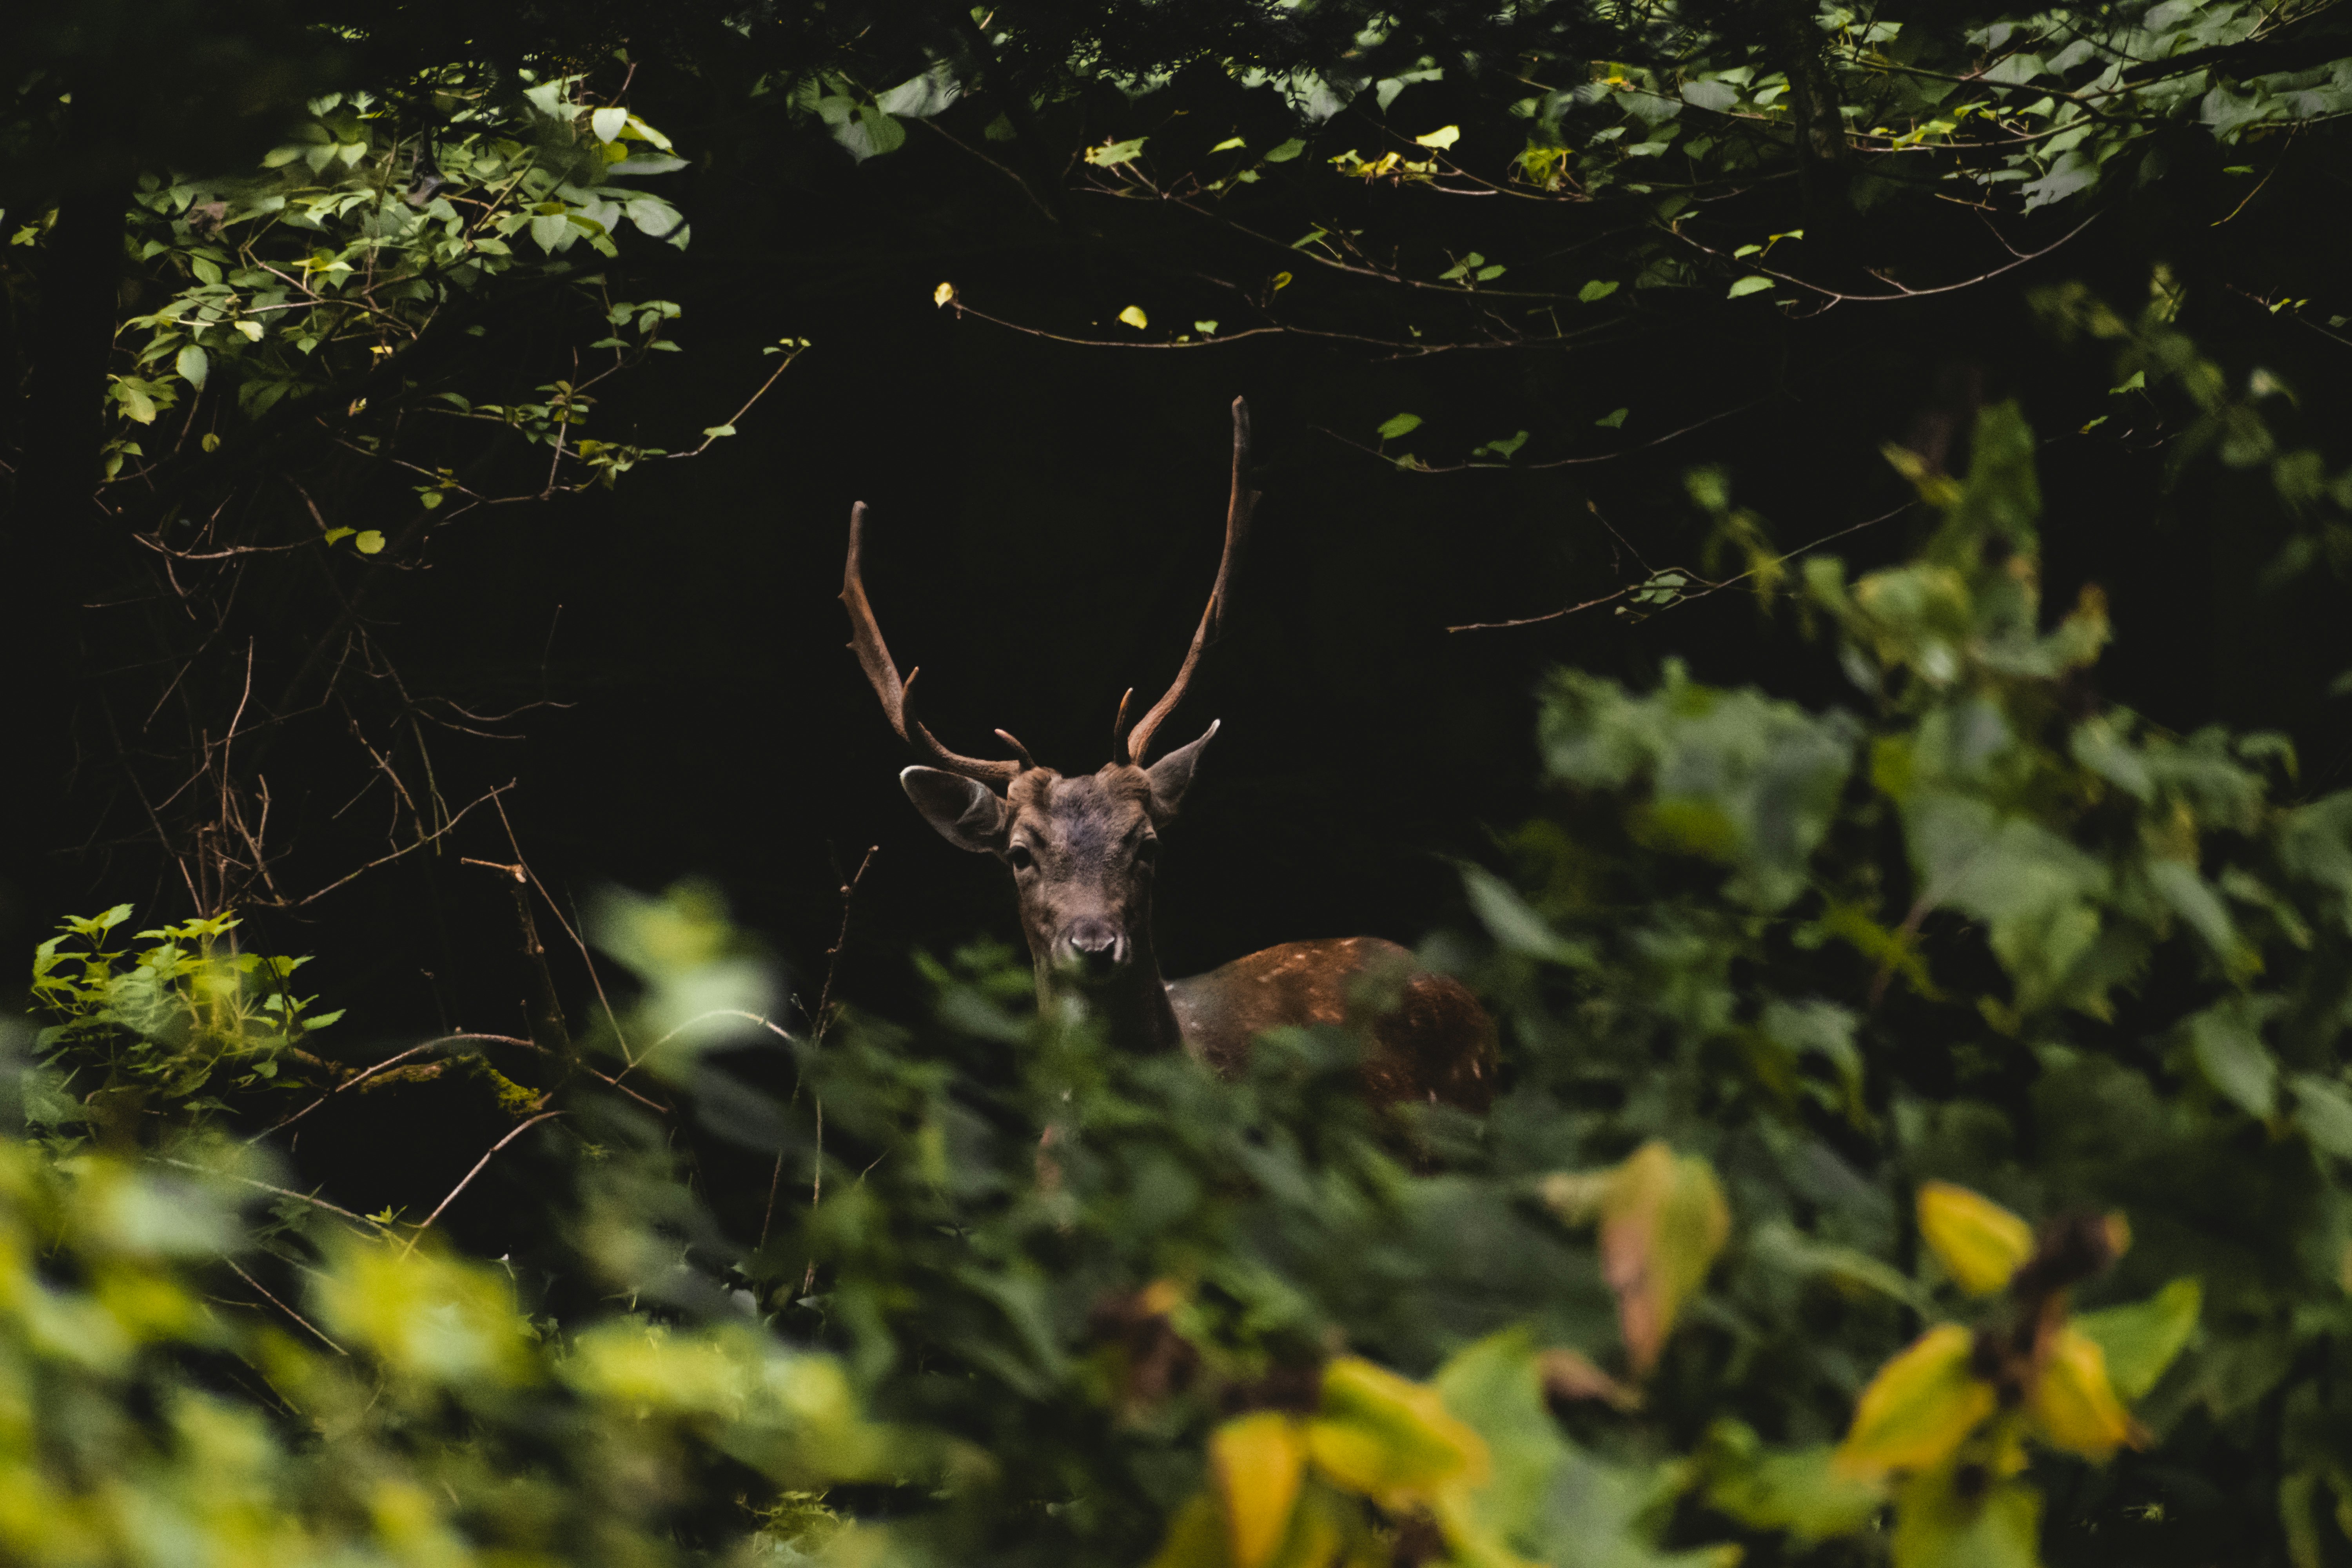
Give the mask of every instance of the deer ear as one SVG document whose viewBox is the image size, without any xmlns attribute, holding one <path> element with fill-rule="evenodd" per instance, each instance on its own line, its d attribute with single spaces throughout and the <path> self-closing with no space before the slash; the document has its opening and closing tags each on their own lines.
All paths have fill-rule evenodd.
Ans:
<svg viewBox="0 0 2352 1568">
<path fill-rule="evenodd" d="M 1152 815 L 1156 820 L 1164 822 L 1176 816 L 1188 791 L 1198 759 L 1220 728 L 1221 721 L 1213 722 L 1202 737 L 1172 752 L 1145 770 L 1150 791 Z"/>
<path fill-rule="evenodd" d="M 960 848 L 977 853 L 993 853 L 1001 847 L 1009 818 L 1005 801 L 984 784 L 941 770 L 912 765 L 900 773 L 901 785 L 920 814 L 946 839 Z"/>
</svg>

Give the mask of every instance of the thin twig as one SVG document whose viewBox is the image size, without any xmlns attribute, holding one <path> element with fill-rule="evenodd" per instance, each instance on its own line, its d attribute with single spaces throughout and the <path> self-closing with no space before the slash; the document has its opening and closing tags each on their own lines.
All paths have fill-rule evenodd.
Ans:
<svg viewBox="0 0 2352 1568">
<path fill-rule="evenodd" d="M 1466 461 L 1450 465 L 1428 465 L 1416 460 L 1413 467 L 1403 468 L 1404 472 L 1433 474 L 1481 469 L 1524 471 L 1596 464 L 1614 460 L 1664 445 L 1720 420 L 1751 410 L 1766 401 L 1759 397 L 1708 416 L 1694 423 L 1618 452 L 1526 463 Z M 1315 430 L 1393 467 L 1403 467 L 1379 448 L 1370 447 L 1324 426 L 1314 426 Z"/>
<path fill-rule="evenodd" d="M 464 806 L 439 828 L 415 842 L 369 862 L 296 902 L 292 907 L 303 907 L 348 883 L 365 872 L 434 843 L 458 826 L 468 813 L 486 799 L 495 800 L 499 795 L 517 786 L 519 780 L 510 780 L 508 784 L 495 788 Z"/>
<path fill-rule="evenodd" d="M 1448 633 L 1489 629 L 1502 629 L 1559 619 L 1622 597 L 1646 585 L 1646 582 L 1628 585 L 1611 594 L 1550 613 L 1511 620 L 1446 626 Z M 1889 520 L 1907 510 L 1914 503 L 1906 502 L 1887 512 L 1853 523 L 1773 559 L 1772 564 L 1782 564 L 1833 541 Z M 1673 605 L 1685 604 L 1706 597 L 1752 578 L 1759 568 L 1755 567 L 1719 582 L 1708 583 L 1696 592 L 1677 596 Z"/>
<path fill-rule="evenodd" d="M 542 1113 L 517 1126 L 494 1144 L 419 1226 L 402 1253 L 404 1258 L 413 1252 L 423 1235 L 487 1166 L 494 1156 L 524 1132 L 541 1123 L 563 1114 L 560 1110 Z"/>
<path fill-rule="evenodd" d="M 348 1357 L 349 1352 L 318 1328 L 276 1297 L 233 1260 L 224 1259 L 238 1277 L 265 1299 L 340 1355 Z"/>
<path fill-rule="evenodd" d="M 192 1171 L 206 1176 L 231 1181 L 318 1207 L 361 1225 L 370 1226 L 381 1234 L 387 1229 L 382 1223 L 345 1209 L 313 1195 L 277 1186 L 250 1178 L 162 1155 L 149 1157 L 156 1163 Z"/>
<path fill-rule="evenodd" d="M 855 872 L 840 888 L 842 916 L 835 942 L 828 952 L 828 964 L 816 1011 L 812 1020 L 812 1052 L 821 1048 L 831 1017 L 833 990 L 849 931 L 856 893 L 879 848 L 871 845 Z M 815 1118 L 815 1141 L 812 1193 L 812 1212 L 820 1205 L 824 1144 L 822 1098 L 812 1094 Z M 762 1221 L 759 1245 L 764 1246 L 769 1231 L 784 1155 L 780 1149 L 772 1178 L 768 1204 Z M 810 1259 L 801 1294 L 807 1295 L 814 1283 L 814 1258 Z"/>
</svg>

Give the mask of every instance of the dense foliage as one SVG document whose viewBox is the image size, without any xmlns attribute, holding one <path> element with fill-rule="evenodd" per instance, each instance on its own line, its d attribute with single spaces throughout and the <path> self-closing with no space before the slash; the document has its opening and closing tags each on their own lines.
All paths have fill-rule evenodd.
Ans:
<svg viewBox="0 0 2352 1568">
<path fill-rule="evenodd" d="M 2352 1324 L 2352 805 L 2336 710 L 2352 529 L 2341 285 L 2324 231 L 2352 66 L 2338 5 L 2130 1 L 2022 14 L 1720 4 L 1171 7 L 1112 2 L 958 12 L 908 5 L 288 15 L 164 3 L 5 24 L 20 67 L 5 110 L 6 625 L 25 691 L 9 896 L 38 902 L 26 1028 L 1 1036 L 11 1138 L 0 1143 L 0 1558 L 46 1564 L 730 1561 L 1303 1568 L 1396 1564 L 2334 1563 L 2352 1552 L 2352 1414 L 2333 1363 Z M 1454 813 L 1507 820 L 1421 921 L 1423 962 L 1473 981 L 1502 1025 L 1506 1081 L 1490 1115 L 1362 1102 L 1358 1027 L 1274 1032 L 1238 1080 L 1112 1051 L 985 941 L 885 973 L 849 952 L 866 861 L 810 890 L 833 951 L 793 978 L 704 882 L 578 905 L 544 879 L 509 742 L 553 723 L 552 622 L 472 642 L 465 614 L 596 557 L 595 509 L 728 458 L 824 334 L 894 391 L 931 378 L 871 317 L 809 306 L 870 275 L 901 317 L 1074 363 L 1239 363 L 1289 382 L 1338 464 L 1283 453 L 1268 489 L 1297 513 L 1346 468 L 1397 496 L 1489 481 L 1544 518 L 1539 568 L 1494 567 L 1471 636 L 1541 624 L 1640 651 L 1540 677 L 1529 776 Z M 2121 609 L 2205 575 L 2259 649 L 2184 725 L 2115 700 L 2168 631 Z M 1075 536 L 1024 518 L 931 573 L 1003 625 L 1053 596 L 1020 574 Z M 1349 583 L 1442 576 L 1492 536 L 1412 540 L 1349 517 Z M 329 896 L 464 865 L 498 889 L 471 925 L 434 881 L 364 927 Z M 379 1004 L 408 969 L 520 1013 L 509 1033 Z M 1279 837 L 1402 790 L 1362 766 L 1269 814 Z M 601 737 L 599 807 L 655 812 L 637 735 Z M 754 516 L 824 459 L 810 440 L 767 450 L 736 508 Z M 730 625 L 693 596 L 697 686 L 765 632 Z M 915 416 L 857 406 L 903 469 L 950 448 Z M 1459 752 L 1456 717 L 1370 692 L 1411 746 Z M 1117 672 L 1021 651 L 1066 696 Z M 833 834 L 779 783 L 781 832 Z M 1475 753 L 1430 767 L 1444 781 L 1517 765 Z"/>
<path fill-rule="evenodd" d="M 599 940 L 639 974 L 641 1003 L 513 1114 L 546 1173 L 547 1239 L 495 1268 L 443 1255 L 425 1218 L 360 1215 L 285 1187 L 264 1158 L 203 1129 L 257 1116 L 290 1122 L 361 1079 L 321 1055 L 286 963 L 200 950 L 226 929 L 163 929 L 127 968 L 102 948 L 124 911 L 76 924 L 40 957 L 51 1028 L 19 1095 L 47 1141 L 11 1156 L 16 1493 L 12 1551 L 42 1562 L 143 1560 L 142 1531 L 202 1531 L 224 1552 L 542 1551 L 597 1562 L 673 1549 L 853 1550 L 906 1561 L 1104 1562 L 1183 1564 L 1626 1560 L 1732 1541 L 1766 1552 L 1856 1539 L 1906 1564 L 2135 1554 L 2200 1561 L 2273 1509 L 2300 1560 L 2320 1561 L 2321 1500 L 2345 1472 L 2325 1369 L 2352 1260 L 2352 1095 L 2339 1053 L 2352 919 L 2352 795 L 2274 805 L 2294 754 L 2273 736 L 2164 736 L 2078 695 L 2109 629 L 2095 596 L 2043 629 L 2032 438 L 2012 409 L 1983 416 L 1968 479 L 1923 482 L 1943 521 L 1916 561 L 1852 580 L 1832 556 L 1808 566 L 1801 601 L 1837 641 L 1864 710 L 1821 712 L 1671 672 L 1654 693 L 1564 674 L 1546 697 L 1540 738 L 1562 809 L 1517 835 L 1527 888 L 1469 870 L 1484 934 L 1456 939 L 1510 1023 L 1515 1082 L 1486 1121 L 1429 1110 L 1386 1128 L 1353 1096 L 1346 1030 L 1272 1037 L 1243 1082 L 1219 1085 L 1184 1059 L 1106 1056 L 1080 1017 L 1023 1016 L 1026 977 L 987 952 L 938 973 L 940 1027 L 918 1037 L 857 1017 L 824 1043 L 763 1023 L 762 977 L 699 899 L 608 905 Z M 691 1100 L 706 1135 L 751 1146 L 813 1184 L 753 1248 L 726 1242 L 676 1186 L 631 1079 Z M 290 1058 L 326 1076 L 291 1112 L 277 1093 Z M 799 1081 L 787 1099 L 756 1087 L 779 1051 Z"/>
</svg>

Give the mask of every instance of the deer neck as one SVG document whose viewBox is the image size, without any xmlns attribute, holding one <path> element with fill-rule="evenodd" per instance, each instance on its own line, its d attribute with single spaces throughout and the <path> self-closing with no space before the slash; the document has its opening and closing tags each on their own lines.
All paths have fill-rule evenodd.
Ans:
<svg viewBox="0 0 2352 1568">
<path fill-rule="evenodd" d="M 1106 1044 L 1115 1050 L 1144 1055 L 1181 1050 L 1183 1037 L 1146 926 L 1133 960 L 1118 976 L 1100 983 L 1079 984 L 1058 973 L 1045 952 L 1033 949 L 1033 961 L 1041 1008 L 1053 1006 L 1064 997 L 1075 998 L 1104 1032 Z"/>
</svg>

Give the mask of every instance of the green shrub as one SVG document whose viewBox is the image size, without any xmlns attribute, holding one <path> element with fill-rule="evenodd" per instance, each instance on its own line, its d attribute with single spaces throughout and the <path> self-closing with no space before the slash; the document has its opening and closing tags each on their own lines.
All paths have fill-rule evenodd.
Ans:
<svg viewBox="0 0 2352 1568">
<path fill-rule="evenodd" d="M 1816 560 L 1794 603 L 1837 639 L 1859 710 L 1820 711 L 1668 673 L 1650 693 L 1565 671 L 1543 691 L 1539 737 L 1558 809 L 1509 837 L 1517 876 L 1465 873 L 1481 929 L 1430 949 L 1480 980 L 1504 1020 L 1510 1079 L 1491 1115 L 1370 1111 L 1352 1092 L 1360 1041 L 1344 1030 L 1277 1030 L 1230 1085 L 1181 1060 L 1108 1054 L 1079 1018 L 1031 1014 L 1027 975 L 991 948 L 931 966 L 937 1023 L 915 1033 L 853 1013 L 821 1041 L 773 1026 L 765 972 L 706 894 L 607 900 L 595 935 L 641 986 L 491 1152 L 531 1153 L 548 1240 L 518 1266 L 461 1260 L 424 1221 L 368 1220 L 293 1190 L 253 1146 L 189 1141 L 210 1092 L 233 1114 L 272 1084 L 250 1064 L 309 1048 L 279 963 L 260 997 L 168 961 L 42 958 L 54 1066 L 16 1075 L 34 1122 L 83 1115 L 56 1070 L 78 1063 L 152 1083 L 151 1135 L 6 1150 L 0 1307 L 0 1541 L 37 1563 L 156 1561 L 167 1538 L 223 1560 L 628 1561 L 808 1554 L 844 1563 L 1222 1565 L 1878 1559 L 1912 1565 L 2335 1557 L 2328 1499 L 2352 1518 L 2352 1431 L 2331 1378 L 2335 1337 L 2352 1329 L 2352 1100 L 2339 1045 L 2352 995 L 2352 795 L 2292 799 L 2294 757 L 2273 738 L 2168 734 L 2097 700 L 2089 673 L 2109 629 L 2095 591 L 2046 626 L 2039 599 L 2032 438 L 2013 409 L 1982 416 L 1967 481 L 1917 475 L 1935 527 L 1914 561 L 1857 579 Z M 732 1147 L 775 1171 L 759 1244 L 725 1235 L 679 1178 L 678 1149 Z M 320 1055 L 330 1089 L 358 1068 Z"/>
</svg>

